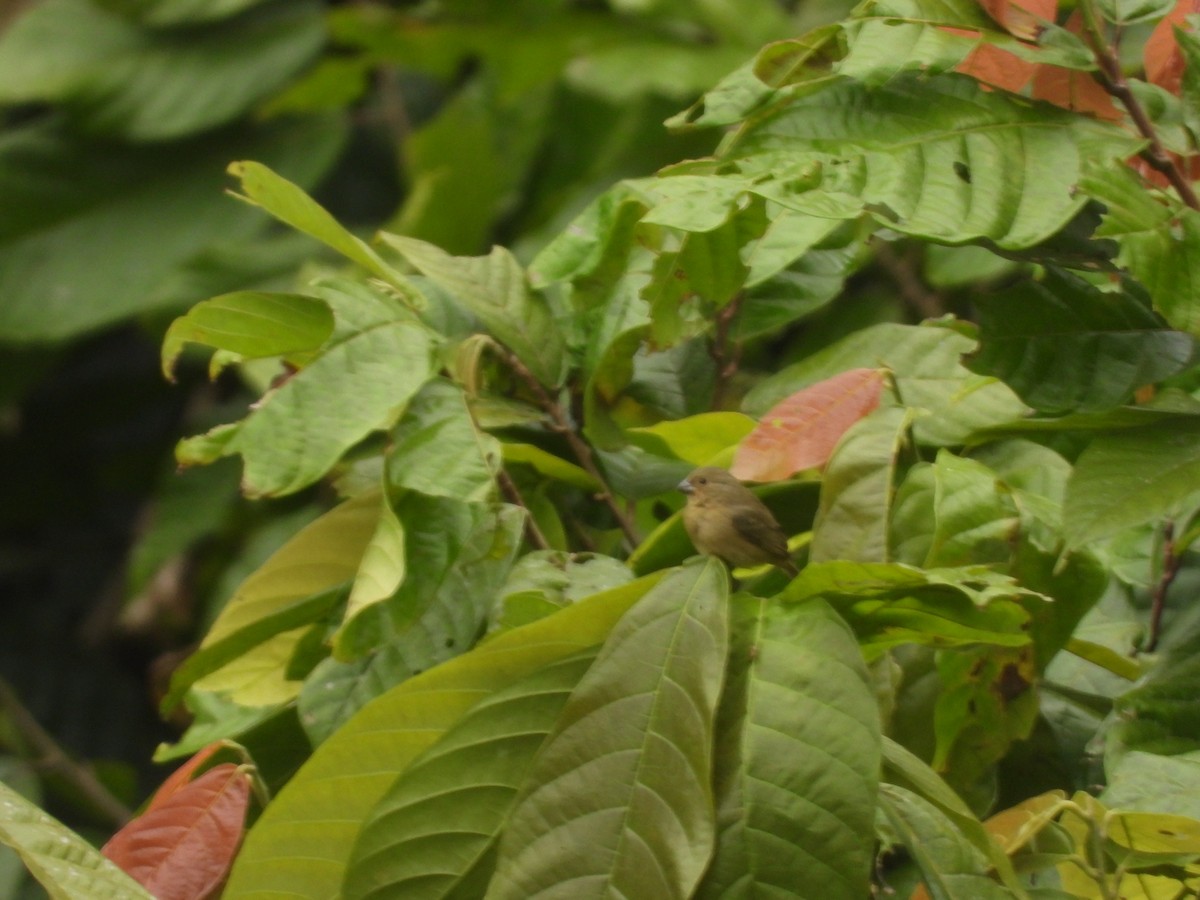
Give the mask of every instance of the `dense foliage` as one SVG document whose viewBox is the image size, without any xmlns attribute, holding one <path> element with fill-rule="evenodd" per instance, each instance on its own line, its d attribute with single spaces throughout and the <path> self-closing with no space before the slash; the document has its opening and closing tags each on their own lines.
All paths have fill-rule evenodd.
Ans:
<svg viewBox="0 0 1200 900">
<path fill-rule="evenodd" d="M 133 828 L 160 851 L 190 789 L 229 804 L 234 825 L 190 857 L 224 873 L 256 778 L 272 793 L 244 834 L 223 897 L 866 897 L 872 889 L 935 897 L 1191 897 L 1200 874 L 1200 742 L 1194 540 L 1200 533 L 1200 417 L 1195 336 L 1200 333 L 1200 206 L 1190 184 L 1200 123 L 1200 48 L 1187 4 L 1084 1 L 1058 25 L 1054 6 L 874 0 L 839 22 L 769 43 L 667 123 L 704 152 L 603 189 L 565 225 L 544 209 L 511 243 L 474 256 L 518 178 L 503 155 L 478 174 L 454 163 L 461 121 L 428 138 L 428 177 L 372 241 L 343 224 L 264 154 L 229 166 L 240 198 L 323 246 L 286 289 L 243 288 L 197 303 L 164 333 L 165 375 L 206 347 L 212 376 L 235 369 L 262 394 L 241 416 L 181 441 L 176 459 L 191 468 L 240 460 L 243 493 L 273 499 L 323 486 L 330 503 L 235 588 L 195 652 L 175 670 L 163 707 L 190 711 L 191 728 L 159 758 L 212 757 L 214 740 L 235 741 L 242 760 L 168 783 Z M 727 569 L 691 549 L 674 487 L 692 467 L 714 463 L 753 477 L 790 537 L 801 575 Z M 386 54 L 423 46 L 395 20 L 354 10 L 337 19 L 365 53 L 331 57 L 276 104 L 304 105 Z M 6 791 L 0 832 L 47 884 L 68 883 L 45 859 L 57 826 Z M 639 48 L 613 37 L 602 79 L 617 96 L 638 81 Z M 92 896 L 140 896 L 121 873 L 79 848 Z M 786 26 L 761 3 L 726 47 Z M 712 4 L 698 27 L 730 38 L 739 4 Z M 169 865 L 119 848 L 107 852 L 128 871 Z M 531 99 L 508 84 L 506 115 Z M 457 35 L 475 52 L 498 34 Z M 474 81 L 442 109 L 470 103 Z"/>
</svg>

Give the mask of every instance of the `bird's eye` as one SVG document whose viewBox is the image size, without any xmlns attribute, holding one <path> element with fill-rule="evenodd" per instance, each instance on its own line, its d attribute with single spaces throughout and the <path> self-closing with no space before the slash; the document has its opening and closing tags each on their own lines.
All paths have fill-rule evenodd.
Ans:
<svg viewBox="0 0 1200 900">
<path fill-rule="evenodd" d="M 707 480 L 705 477 L 701 477 L 699 478 L 698 479 L 698 483 L 701 484 L 707 484 Z"/>
</svg>

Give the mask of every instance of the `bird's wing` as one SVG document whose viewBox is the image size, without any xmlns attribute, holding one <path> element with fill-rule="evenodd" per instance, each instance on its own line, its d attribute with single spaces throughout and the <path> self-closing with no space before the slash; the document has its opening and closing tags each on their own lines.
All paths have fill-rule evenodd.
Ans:
<svg viewBox="0 0 1200 900">
<path fill-rule="evenodd" d="M 771 560 L 788 559 L 787 540 L 782 530 L 767 511 L 749 508 L 734 511 L 730 519 L 736 531 L 747 541 L 762 549 Z"/>
</svg>

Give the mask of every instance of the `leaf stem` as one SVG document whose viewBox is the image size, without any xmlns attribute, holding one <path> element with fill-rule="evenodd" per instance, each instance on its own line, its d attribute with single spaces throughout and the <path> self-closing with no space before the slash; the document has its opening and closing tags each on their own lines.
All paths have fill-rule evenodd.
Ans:
<svg viewBox="0 0 1200 900">
<path fill-rule="evenodd" d="M 911 255 L 900 256 L 887 241 L 877 239 L 872 242 L 875 250 L 875 258 L 900 289 L 900 293 L 909 306 L 923 319 L 938 318 L 946 312 L 942 295 L 928 289 L 917 273 L 916 262 Z"/>
<path fill-rule="evenodd" d="M 113 795 L 86 765 L 75 762 L 23 704 L 15 691 L 7 681 L 0 677 L 0 712 L 13 728 L 32 756 L 31 762 L 41 771 L 59 777 L 77 790 L 93 810 L 116 829 L 132 819 L 132 811 Z"/>
<path fill-rule="evenodd" d="M 1147 641 L 1141 649 L 1145 652 L 1154 652 L 1160 639 L 1162 618 L 1165 608 L 1166 595 L 1180 568 L 1182 554 L 1176 552 L 1176 545 L 1174 539 L 1174 523 L 1168 520 L 1163 527 L 1162 571 L 1154 590 L 1152 603 Z"/>
<path fill-rule="evenodd" d="M 526 514 L 525 525 L 526 535 L 531 544 L 540 550 L 550 550 L 552 547 L 538 526 L 531 512 L 517 486 L 507 471 L 502 468 L 496 472 L 496 480 L 502 492 L 510 502 L 522 508 Z"/>
<path fill-rule="evenodd" d="M 1195 210 L 1200 210 L 1200 202 L 1190 182 L 1177 163 L 1165 149 L 1148 115 L 1134 94 L 1122 70 L 1117 53 L 1106 38 L 1094 0 L 1080 0 L 1078 5 L 1088 40 L 1098 66 L 1098 80 L 1105 90 L 1125 107 L 1140 134 L 1148 140 L 1148 146 L 1138 154 L 1149 166 L 1162 174 L 1174 188 L 1186 205 Z"/>
<path fill-rule="evenodd" d="M 601 487 L 598 497 L 608 507 L 621 530 L 631 550 L 640 544 L 641 539 L 632 521 L 617 503 L 615 494 L 597 465 L 590 446 L 583 440 L 571 425 L 561 405 L 551 397 L 530 370 L 510 351 L 505 348 L 499 348 L 506 363 L 528 388 L 537 403 L 549 419 L 552 429 L 561 434 L 567 442 L 581 467 L 591 475 Z"/>
</svg>

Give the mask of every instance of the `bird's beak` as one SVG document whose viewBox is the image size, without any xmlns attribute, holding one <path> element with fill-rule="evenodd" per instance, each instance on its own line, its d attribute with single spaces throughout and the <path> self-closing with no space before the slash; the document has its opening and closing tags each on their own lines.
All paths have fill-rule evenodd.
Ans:
<svg viewBox="0 0 1200 900">
<path fill-rule="evenodd" d="M 686 494 L 690 494 L 694 491 L 694 487 L 686 478 L 677 485 L 678 490 Z"/>
</svg>

